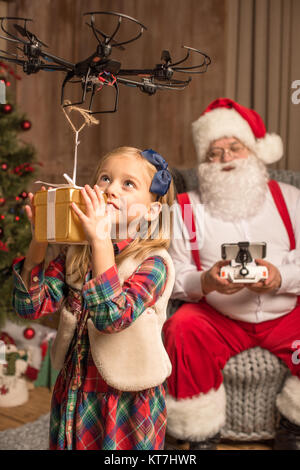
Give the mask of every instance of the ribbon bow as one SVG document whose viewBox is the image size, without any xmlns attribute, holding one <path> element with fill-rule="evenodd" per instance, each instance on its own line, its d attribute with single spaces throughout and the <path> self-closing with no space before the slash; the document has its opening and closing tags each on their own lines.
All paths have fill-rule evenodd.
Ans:
<svg viewBox="0 0 300 470">
<path fill-rule="evenodd" d="M 171 175 L 168 169 L 168 164 L 162 156 L 151 149 L 148 149 L 141 152 L 142 156 L 147 159 L 150 163 L 154 165 L 158 171 L 154 176 L 150 188 L 150 192 L 162 196 L 166 194 L 170 186 L 171 182 Z"/>
</svg>

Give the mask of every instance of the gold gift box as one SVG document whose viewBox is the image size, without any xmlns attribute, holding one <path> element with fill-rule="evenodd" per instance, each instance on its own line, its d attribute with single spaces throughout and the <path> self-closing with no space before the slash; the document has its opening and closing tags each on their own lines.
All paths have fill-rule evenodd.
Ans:
<svg viewBox="0 0 300 470">
<path fill-rule="evenodd" d="M 39 191 L 34 195 L 35 217 L 35 237 L 37 241 L 42 242 L 56 243 L 77 244 L 87 244 L 81 222 L 71 207 L 71 203 L 75 202 L 80 209 L 85 213 L 85 204 L 80 189 L 63 187 L 65 188 L 57 188 L 55 192 L 55 212 L 53 215 L 55 222 L 55 238 L 47 239 L 48 209 L 47 210 L 48 201 L 48 191 Z"/>
</svg>

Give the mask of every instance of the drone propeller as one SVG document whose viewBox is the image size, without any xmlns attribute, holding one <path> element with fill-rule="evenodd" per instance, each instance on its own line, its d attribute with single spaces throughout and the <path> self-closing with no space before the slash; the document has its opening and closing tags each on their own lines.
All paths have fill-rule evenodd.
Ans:
<svg viewBox="0 0 300 470">
<path fill-rule="evenodd" d="M 112 45 L 112 47 L 116 47 L 121 50 L 123 51 L 126 49 L 122 46 L 117 44 L 117 42 L 113 39 L 111 39 Z M 110 37 L 104 34 L 106 33 L 104 33 L 97 28 L 94 27 L 94 30 L 101 35 L 102 35 L 107 38 Z M 89 27 L 93 29 L 92 25 L 86 22 L 85 24 Z"/>
<path fill-rule="evenodd" d="M 143 33 L 143 31 L 148 29 L 144 25 L 134 18 L 124 14 L 110 11 L 97 11 L 95 12 L 87 12 L 82 15 L 85 16 L 89 15 L 91 16 L 89 25 L 92 29 L 95 36 L 98 42 L 101 43 L 101 41 L 97 33 L 98 32 L 102 36 L 104 40 L 106 45 L 110 44 L 110 43 L 114 38 L 119 30 L 122 20 L 124 19 L 134 23 L 140 26 L 140 30 L 137 35 L 125 41 L 120 42 L 116 41 L 110 47 L 117 47 L 125 45 L 130 43 L 140 38 Z M 97 28 L 95 28 L 95 15 L 110 15 L 118 17 L 118 22 L 117 26 L 111 35 L 107 35 Z"/>
<path fill-rule="evenodd" d="M 24 37 L 26 37 L 28 38 L 30 42 L 36 42 L 40 45 L 44 46 L 44 47 L 48 48 L 48 46 L 39 39 L 38 39 L 36 35 L 32 33 L 26 28 L 21 26 L 17 24 L 13 24 L 13 25 L 18 32 Z"/>
<path fill-rule="evenodd" d="M 183 46 L 184 49 L 187 49 L 187 53 L 185 57 L 177 63 L 171 64 L 172 67 L 175 71 L 185 73 L 192 73 L 197 74 L 206 72 L 207 68 L 211 63 L 211 61 L 210 57 L 206 54 L 197 49 L 186 46 Z M 195 66 L 181 67 L 176 66 L 184 62 L 188 59 L 190 55 L 190 51 L 196 52 L 197 53 L 203 56 L 203 61 L 199 64 Z M 201 69 L 199 70 L 194 70 L 196 69 Z"/>
<path fill-rule="evenodd" d="M 25 32 L 27 29 L 27 23 L 28 21 L 32 22 L 33 20 L 28 18 L 10 17 L 0 17 L 1 23 L 1 27 L 2 31 L 8 36 L 1 36 L 2 38 L 12 42 L 22 43 L 24 44 L 28 44 L 27 42 L 18 36 L 9 32 L 5 27 L 4 24 L 5 21 L 9 21 L 14 20 L 24 21 L 24 26 Z M 20 34 L 23 36 L 23 33 Z"/>
<path fill-rule="evenodd" d="M 132 86 L 138 88 L 145 93 L 151 95 L 155 94 L 158 89 L 162 90 L 167 89 L 172 90 L 176 90 L 180 91 L 187 87 L 191 80 L 191 77 L 184 81 L 172 79 L 167 83 L 157 83 L 153 78 L 143 77 L 141 81 L 132 80 L 121 77 L 117 77 L 118 82 L 128 86 Z"/>
</svg>

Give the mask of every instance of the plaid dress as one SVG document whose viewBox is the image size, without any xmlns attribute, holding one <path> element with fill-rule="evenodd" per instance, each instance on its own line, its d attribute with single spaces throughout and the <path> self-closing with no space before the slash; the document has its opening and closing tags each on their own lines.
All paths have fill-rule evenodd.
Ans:
<svg viewBox="0 0 300 470">
<path fill-rule="evenodd" d="M 31 273 L 31 281 L 28 292 L 20 276 L 24 260 L 17 262 L 14 267 L 14 293 L 13 300 L 14 308 L 21 317 L 34 320 L 57 311 L 64 299 L 67 309 L 77 317 L 76 331 L 66 356 L 64 366 L 59 374 L 53 391 L 50 422 L 50 449 L 99 450 L 163 450 L 166 425 L 165 391 L 163 385 L 137 392 L 123 392 L 109 386 L 100 375 L 92 359 L 87 328 L 87 319 L 91 317 L 96 328 L 106 333 L 115 332 L 127 327 L 143 313 L 144 309 L 154 304 L 163 291 L 166 283 L 167 269 L 163 259 L 157 256 L 150 257 L 143 261 L 130 278 L 120 285 L 117 267 L 113 266 L 96 278 L 92 279 L 91 270 L 87 274 L 81 291 L 68 287 L 65 282 L 65 255 L 59 255 L 44 272 L 43 265 L 36 266 Z M 116 253 L 122 250 L 127 243 L 113 245 Z M 115 354 L 123 354 L 120 350 Z"/>
</svg>

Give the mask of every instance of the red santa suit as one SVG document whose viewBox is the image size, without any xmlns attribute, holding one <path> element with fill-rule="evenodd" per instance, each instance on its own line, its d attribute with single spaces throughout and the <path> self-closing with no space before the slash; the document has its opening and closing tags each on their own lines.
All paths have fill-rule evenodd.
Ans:
<svg viewBox="0 0 300 470">
<path fill-rule="evenodd" d="M 187 194 L 194 216 L 193 237 L 182 223 L 182 209 L 175 210 L 174 235 L 170 251 L 175 266 L 176 278 L 172 297 L 186 302 L 164 325 L 165 346 L 171 360 L 173 371 L 168 380 L 167 408 L 168 412 L 168 433 L 175 437 L 192 441 L 204 440 L 218 433 L 225 422 L 226 397 L 223 383 L 222 370 L 230 357 L 246 349 L 257 346 L 267 349 L 286 363 L 292 373 L 277 400 L 279 411 L 293 423 L 300 424 L 300 364 L 293 360 L 296 341 L 300 339 L 300 309 L 297 305 L 297 297 L 300 293 L 300 191 L 295 187 L 282 183 L 278 185 L 274 182 L 270 187 L 266 184 L 264 201 L 251 217 L 222 218 L 202 202 L 200 191 L 193 191 Z M 278 268 L 281 275 L 281 288 L 269 293 L 258 294 L 245 288 L 232 295 L 226 295 L 213 291 L 204 297 L 201 288 L 201 276 L 221 258 L 221 244 L 226 243 L 236 243 L 242 241 L 267 243 L 267 260 Z M 253 115 L 245 116 L 238 105 L 230 100 L 218 100 L 215 111 L 213 107 L 194 124 L 194 135 L 200 163 L 202 162 L 210 142 L 225 136 L 234 136 L 243 142 L 259 156 L 263 154 L 270 163 L 281 157 L 282 148 L 278 136 L 261 133 L 255 127 L 259 118 Z M 266 151 L 261 152 L 265 143 L 269 147 L 273 137 L 277 143 L 273 147 L 273 157 Z M 235 121 L 234 126 L 229 129 L 232 116 Z M 202 134 L 197 146 L 199 127 Z"/>
</svg>

